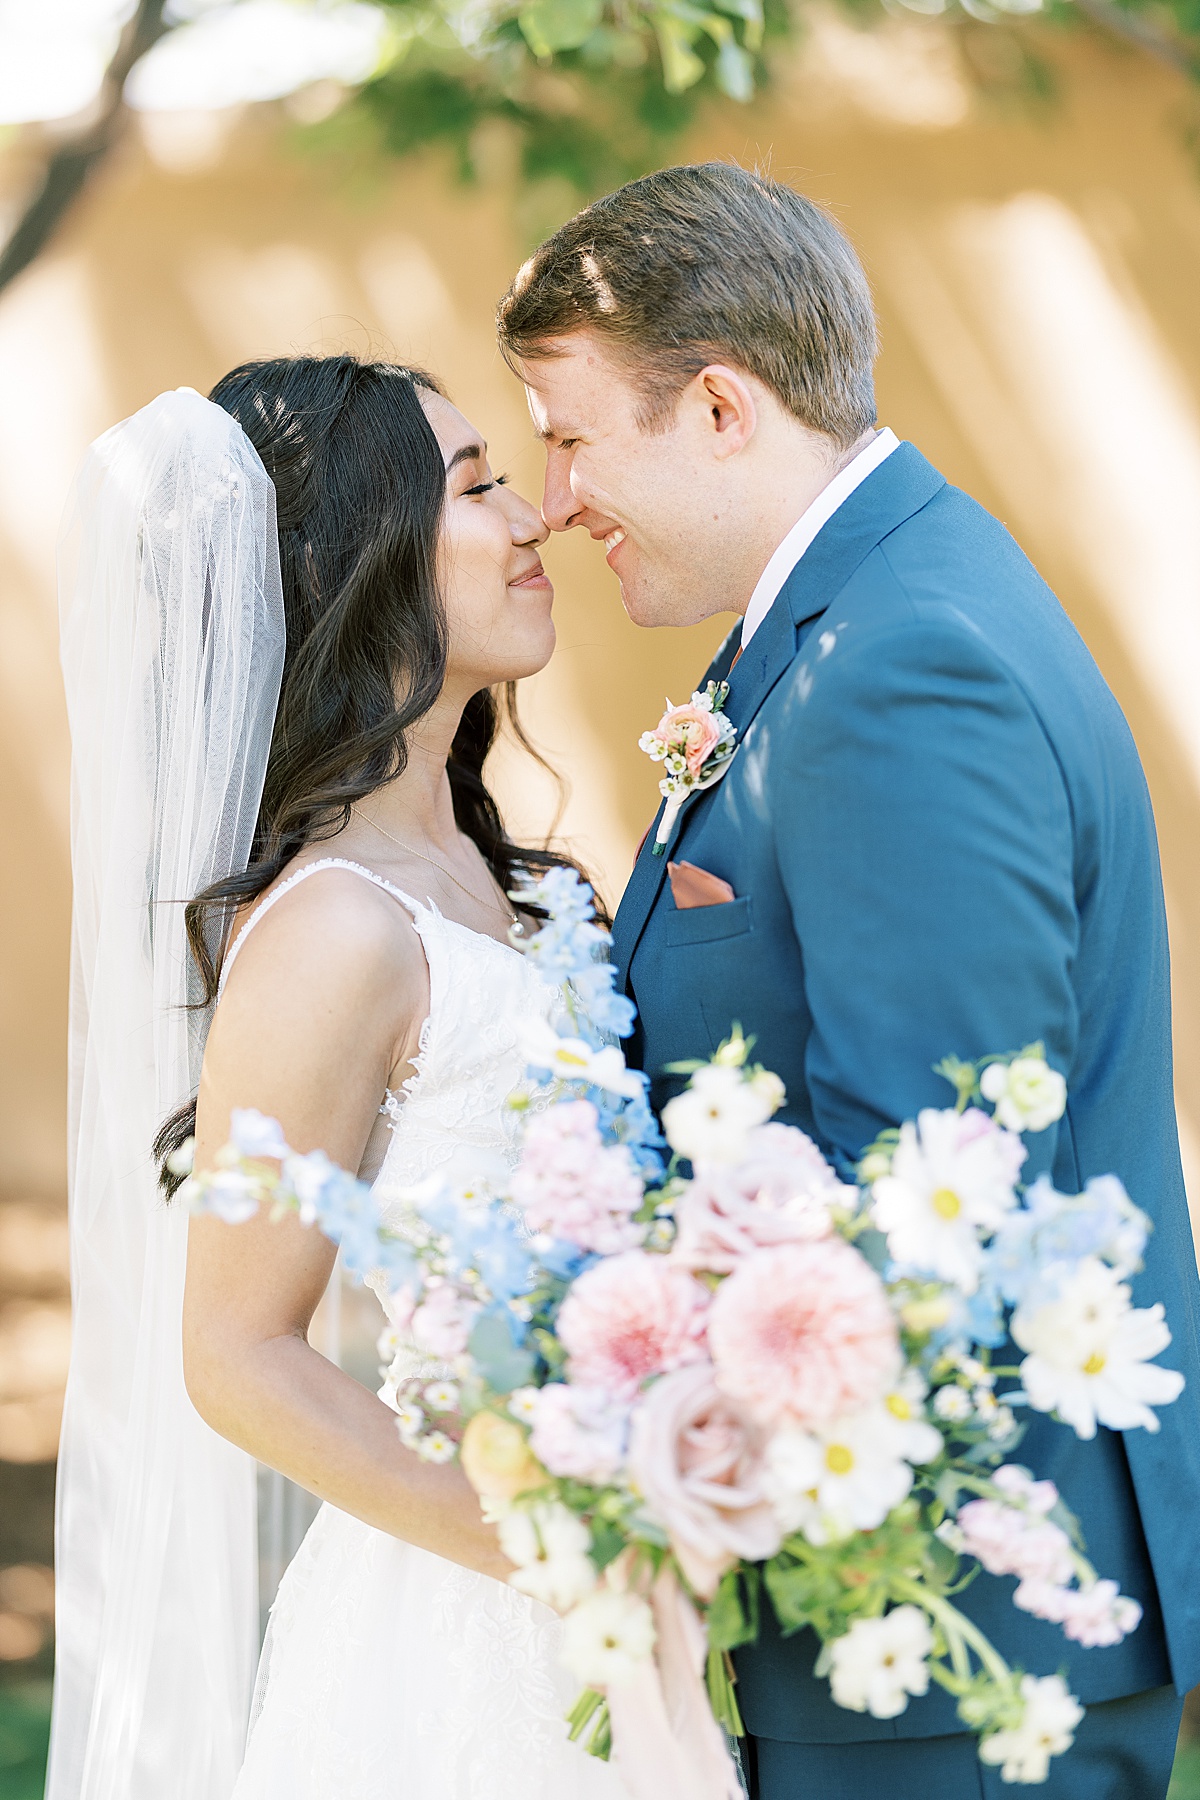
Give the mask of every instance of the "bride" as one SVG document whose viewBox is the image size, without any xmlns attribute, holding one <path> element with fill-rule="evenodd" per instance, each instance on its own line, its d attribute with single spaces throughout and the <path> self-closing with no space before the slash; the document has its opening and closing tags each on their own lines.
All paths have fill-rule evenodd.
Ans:
<svg viewBox="0 0 1200 1800">
<path fill-rule="evenodd" d="M 333 1246 L 295 1221 L 188 1219 L 156 1190 L 150 1138 L 169 1194 L 173 1154 L 194 1131 L 198 1168 L 212 1164 L 238 1105 L 273 1115 L 297 1150 L 320 1148 L 388 1194 L 447 1164 L 460 1148 L 512 1154 L 504 1098 L 521 1076 L 520 1022 L 552 1007 L 552 992 L 512 945 L 526 927 L 506 897 L 518 874 L 555 860 L 510 843 L 481 773 L 498 721 L 494 689 L 544 667 L 555 643 L 540 515 L 490 473 L 483 439 L 424 374 L 333 356 L 247 364 L 219 382 L 208 402 L 187 390 L 164 396 L 97 442 L 80 478 L 63 598 L 64 665 L 74 745 L 73 842 L 76 888 L 72 1031 L 72 1220 L 76 1323 L 61 1462 L 59 1643 L 49 1800 L 620 1800 L 619 1775 L 568 1743 L 563 1717 L 575 1688 L 558 1663 L 556 1617 L 504 1584 L 508 1565 L 459 1466 L 405 1447 L 389 1406 L 317 1354 L 305 1334 L 334 1266 Z M 246 1740 L 253 1630 L 253 1458 L 277 1468 L 326 1502 L 283 1581 L 272 1615 Z"/>
</svg>

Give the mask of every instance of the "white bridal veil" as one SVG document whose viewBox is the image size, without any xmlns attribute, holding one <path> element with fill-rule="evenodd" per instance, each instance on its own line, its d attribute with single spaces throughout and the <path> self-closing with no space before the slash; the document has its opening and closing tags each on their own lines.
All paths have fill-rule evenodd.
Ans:
<svg viewBox="0 0 1200 1800">
<path fill-rule="evenodd" d="M 59 1467 L 57 1662 L 48 1800 L 227 1800 L 241 1760 L 257 1644 L 254 1463 L 204 1425 L 185 1396 L 180 1333 L 188 1217 L 159 1193 L 150 1145 L 164 1118 L 196 1089 L 209 1012 L 185 1009 L 197 994 L 184 931 L 184 904 L 200 889 L 248 863 L 283 668 L 284 623 L 273 488 L 249 440 L 229 415 L 187 388 L 163 395 L 96 441 L 83 464 L 68 514 L 61 571 L 62 658 L 73 748 L 72 849 L 75 891 L 70 1038 L 70 1197 L 73 1339 Z"/>
</svg>

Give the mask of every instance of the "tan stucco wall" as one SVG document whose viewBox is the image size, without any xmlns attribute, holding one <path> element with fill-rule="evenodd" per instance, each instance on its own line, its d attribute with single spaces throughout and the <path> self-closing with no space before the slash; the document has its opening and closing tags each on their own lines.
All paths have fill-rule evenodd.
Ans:
<svg viewBox="0 0 1200 1800">
<path fill-rule="evenodd" d="M 879 294 L 884 348 L 879 370 L 880 416 L 1006 521 L 1063 598 L 1128 712 L 1143 754 L 1161 831 L 1174 944 L 1180 1101 L 1188 1138 L 1200 1137 L 1200 707 L 1200 351 L 1193 320 L 1200 275 L 1200 183 L 1176 129 L 1181 87 L 1148 65 L 1079 40 L 1070 45 L 1066 98 L 1042 115 L 967 95 L 941 29 L 916 19 L 869 37 L 830 18 L 779 91 L 749 109 L 711 117 L 686 154 L 770 159 L 774 172 L 832 205 L 862 252 Z M 63 1052 L 69 907 L 65 730 L 56 659 L 52 566 L 54 529 L 71 470 L 90 436 L 171 385 L 206 386 L 248 354 L 349 345 L 429 362 L 491 439 L 495 463 L 536 494 L 541 463 L 519 392 L 493 350 L 490 312 L 521 252 L 504 175 L 466 191 L 435 154 L 390 171 L 367 197 L 349 193 L 277 143 L 263 120 L 238 122 L 214 162 L 172 173 L 134 139 L 98 182 L 54 249 L 0 300 L 0 957 L 0 1192 L 57 1195 L 63 1186 Z M 569 538 L 551 544 L 548 560 L 558 586 L 559 656 L 526 696 L 526 719 L 573 786 L 564 828 L 615 900 L 653 801 L 653 776 L 636 749 L 637 734 L 698 675 L 728 619 L 689 632 L 648 634 L 630 627 L 595 545 Z M 546 784 L 506 762 L 500 784 L 519 822 L 546 816 Z"/>
</svg>

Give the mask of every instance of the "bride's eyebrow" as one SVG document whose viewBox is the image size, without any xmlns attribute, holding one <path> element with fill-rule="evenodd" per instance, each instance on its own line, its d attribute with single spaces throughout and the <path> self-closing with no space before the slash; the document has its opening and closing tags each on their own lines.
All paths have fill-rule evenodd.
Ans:
<svg viewBox="0 0 1200 1800">
<path fill-rule="evenodd" d="M 477 443 L 462 447 L 453 454 L 446 466 L 446 473 L 448 477 L 462 462 L 476 462 L 484 459 L 486 455 L 486 446 Z"/>
</svg>

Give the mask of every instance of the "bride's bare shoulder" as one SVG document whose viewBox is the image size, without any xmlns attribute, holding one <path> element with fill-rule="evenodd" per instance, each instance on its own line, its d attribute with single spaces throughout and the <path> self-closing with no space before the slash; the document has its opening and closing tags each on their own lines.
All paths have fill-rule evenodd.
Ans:
<svg viewBox="0 0 1200 1800">
<path fill-rule="evenodd" d="M 393 893 L 344 864 L 311 858 L 286 870 L 270 890 L 235 922 L 227 955 L 226 983 L 214 1023 L 257 1012 L 287 1026 L 288 1021 L 323 1022 L 327 1032 L 348 1015 L 368 1030 L 373 1022 L 395 1031 L 413 1011 L 427 1006 L 428 978 L 424 953 L 409 912 Z"/>
</svg>

